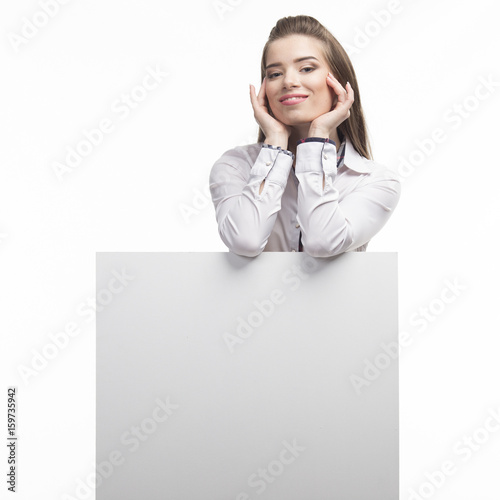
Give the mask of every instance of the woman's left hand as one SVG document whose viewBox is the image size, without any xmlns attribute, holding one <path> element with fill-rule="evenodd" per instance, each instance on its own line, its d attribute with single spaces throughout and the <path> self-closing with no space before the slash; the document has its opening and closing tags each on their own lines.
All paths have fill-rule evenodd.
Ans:
<svg viewBox="0 0 500 500">
<path fill-rule="evenodd" d="M 334 135 L 337 127 L 350 116 L 350 109 L 354 101 L 354 92 L 349 82 L 348 82 L 345 90 L 330 72 L 326 80 L 328 85 L 333 89 L 337 97 L 337 102 L 334 108 L 330 111 L 321 115 L 312 121 L 309 130 L 309 136 L 325 137 L 329 137 Z"/>
</svg>

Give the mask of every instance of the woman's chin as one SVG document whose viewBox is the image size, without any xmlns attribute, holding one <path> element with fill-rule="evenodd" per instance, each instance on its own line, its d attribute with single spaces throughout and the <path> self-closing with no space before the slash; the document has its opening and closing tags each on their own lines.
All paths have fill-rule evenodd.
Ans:
<svg viewBox="0 0 500 500">
<path fill-rule="evenodd" d="M 295 119 L 290 119 L 288 116 L 288 119 L 286 119 L 282 120 L 282 123 L 288 126 L 295 127 L 302 126 L 308 124 L 310 124 L 312 120 L 308 117 L 298 117 Z"/>
<path fill-rule="evenodd" d="M 291 111 L 285 115 L 275 117 L 282 123 L 288 126 L 293 126 L 300 125 L 306 123 L 308 123 L 314 119 L 308 112 L 307 114 L 302 111 L 296 110 Z"/>
</svg>

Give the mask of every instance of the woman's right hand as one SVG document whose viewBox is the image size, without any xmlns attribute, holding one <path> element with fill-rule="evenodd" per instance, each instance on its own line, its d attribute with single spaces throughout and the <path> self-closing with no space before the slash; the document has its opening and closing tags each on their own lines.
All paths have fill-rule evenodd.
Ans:
<svg viewBox="0 0 500 500">
<path fill-rule="evenodd" d="M 287 143 L 293 127 L 284 124 L 269 114 L 266 104 L 267 100 L 266 91 L 266 78 L 264 78 L 258 95 L 256 95 L 254 86 L 250 84 L 250 96 L 251 102 L 254 112 L 254 116 L 258 124 L 262 130 L 266 139 L 276 141 L 277 139 L 286 140 Z"/>
</svg>

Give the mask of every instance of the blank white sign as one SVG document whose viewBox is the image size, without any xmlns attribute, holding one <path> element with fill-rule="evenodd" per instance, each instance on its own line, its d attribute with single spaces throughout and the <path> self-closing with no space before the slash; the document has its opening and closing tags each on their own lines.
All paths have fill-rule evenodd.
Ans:
<svg viewBox="0 0 500 500">
<path fill-rule="evenodd" d="M 265 253 L 253 259 L 226 253 L 97 253 L 97 419 L 96 500 L 146 499 L 151 500 L 398 500 L 398 450 L 397 253 L 350 253 L 327 259 L 315 259 L 303 253 Z"/>
</svg>

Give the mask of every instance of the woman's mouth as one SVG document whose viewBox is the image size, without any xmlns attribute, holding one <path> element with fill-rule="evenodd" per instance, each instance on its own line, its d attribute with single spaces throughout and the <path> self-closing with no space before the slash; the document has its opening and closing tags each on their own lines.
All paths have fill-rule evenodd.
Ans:
<svg viewBox="0 0 500 500">
<path fill-rule="evenodd" d="M 298 104 L 305 101 L 306 100 L 308 96 L 302 95 L 298 95 L 291 94 L 293 95 L 287 95 L 283 96 L 280 100 L 281 104 L 288 106 Z"/>
</svg>

